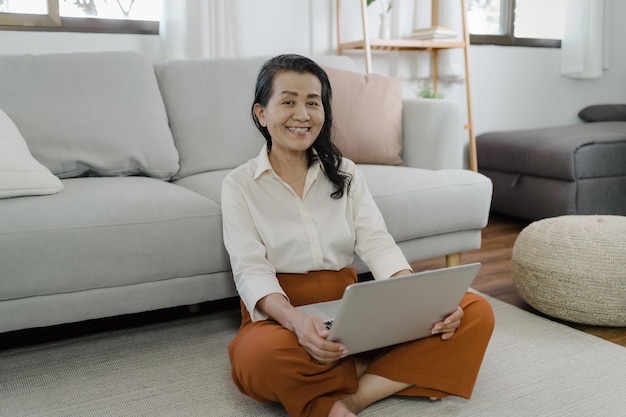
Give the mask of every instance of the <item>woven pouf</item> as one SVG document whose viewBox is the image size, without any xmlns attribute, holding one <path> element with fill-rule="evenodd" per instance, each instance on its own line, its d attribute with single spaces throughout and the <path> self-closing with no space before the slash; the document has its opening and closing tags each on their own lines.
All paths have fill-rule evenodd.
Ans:
<svg viewBox="0 0 626 417">
<path fill-rule="evenodd" d="M 569 215 L 543 219 L 532 223 L 522 230 L 515 242 L 512 255 L 512 278 L 521 297 L 530 305 L 539 311 L 554 317 L 578 323 L 605 326 L 626 326 L 626 217 L 603 215 Z"/>
</svg>

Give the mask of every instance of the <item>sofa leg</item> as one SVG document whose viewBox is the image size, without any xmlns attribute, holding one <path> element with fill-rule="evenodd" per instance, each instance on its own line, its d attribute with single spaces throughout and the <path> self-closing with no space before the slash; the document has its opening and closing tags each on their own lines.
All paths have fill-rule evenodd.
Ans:
<svg viewBox="0 0 626 417">
<path fill-rule="evenodd" d="M 457 253 L 446 255 L 446 267 L 457 266 L 461 264 L 462 253 L 458 252 L 460 253 Z"/>
<path fill-rule="evenodd" d="M 188 313 L 193 314 L 198 314 L 200 311 L 200 304 L 192 304 L 187 306 L 188 312 Z"/>
</svg>

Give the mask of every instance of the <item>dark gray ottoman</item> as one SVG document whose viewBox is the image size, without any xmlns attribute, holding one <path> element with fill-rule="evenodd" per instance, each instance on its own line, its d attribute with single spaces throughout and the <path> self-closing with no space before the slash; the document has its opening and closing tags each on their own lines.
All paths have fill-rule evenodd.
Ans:
<svg viewBox="0 0 626 417">
<path fill-rule="evenodd" d="M 476 138 L 479 171 L 491 179 L 494 185 L 492 211 L 526 219 L 534 220 L 563 215 L 586 214 L 609 214 L 626 215 L 626 122 L 596 122 L 560 127 L 483 133 Z"/>
</svg>

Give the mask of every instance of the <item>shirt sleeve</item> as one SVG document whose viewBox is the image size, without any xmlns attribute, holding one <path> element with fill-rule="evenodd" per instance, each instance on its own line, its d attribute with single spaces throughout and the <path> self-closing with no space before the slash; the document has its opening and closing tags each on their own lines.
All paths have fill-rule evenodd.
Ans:
<svg viewBox="0 0 626 417">
<path fill-rule="evenodd" d="M 242 187 L 230 176 L 223 181 L 221 195 L 224 244 L 230 256 L 231 266 L 235 283 L 237 290 L 253 321 L 260 321 L 269 317 L 256 307 L 259 300 L 272 293 L 278 293 L 288 298 L 278 281 L 275 269 L 267 260 L 265 246 L 262 242 L 250 212 Z"/>
<path fill-rule="evenodd" d="M 398 271 L 405 269 L 412 270 L 406 258 L 388 231 L 383 217 L 372 196 L 367 186 L 365 178 L 358 168 L 354 165 L 352 182 L 349 195 L 352 200 L 354 224 L 356 239 L 355 252 L 368 267 L 372 273 L 375 279 L 386 279 Z"/>
</svg>

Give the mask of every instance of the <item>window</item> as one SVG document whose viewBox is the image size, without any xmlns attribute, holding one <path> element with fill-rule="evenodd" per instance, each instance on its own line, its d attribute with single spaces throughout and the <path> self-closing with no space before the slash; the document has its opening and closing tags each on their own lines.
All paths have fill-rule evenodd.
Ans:
<svg viewBox="0 0 626 417">
<path fill-rule="evenodd" d="M 516 46 L 560 47 L 565 27 L 566 0 L 468 0 L 468 26 L 470 34 L 470 43 L 475 44 L 490 44 Z"/>
<path fill-rule="evenodd" d="M 153 0 L 0 0 L 0 29 L 11 30 L 66 31 L 157 34 L 158 27 L 161 11 L 161 2 Z"/>
</svg>

